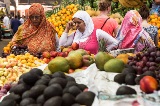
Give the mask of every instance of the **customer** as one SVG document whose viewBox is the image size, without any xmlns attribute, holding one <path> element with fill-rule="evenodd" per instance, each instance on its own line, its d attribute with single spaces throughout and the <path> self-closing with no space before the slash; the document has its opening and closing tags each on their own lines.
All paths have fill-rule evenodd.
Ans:
<svg viewBox="0 0 160 106">
<path fill-rule="evenodd" d="M 127 12 L 121 25 L 121 27 L 119 31 L 117 37 L 118 42 L 119 40 L 119 47 L 117 48 L 122 49 L 131 48 L 135 48 L 135 52 L 139 52 L 146 49 L 147 48 L 154 46 L 155 46 L 154 42 L 153 41 L 147 32 L 143 29 L 142 24 L 142 18 L 139 13 L 135 10 L 131 10 Z"/>
<path fill-rule="evenodd" d="M 109 18 L 108 14 L 110 13 L 111 9 L 111 0 L 99 0 L 99 8 L 100 14 L 96 17 L 94 17 L 92 18 L 95 28 L 104 30 L 105 31 L 112 36 L 115 37 L 116 33 L 117 35 L 118 29 L 118 25 L 117 21 L 111 18 Z"/>
<path fill-rule="evenodd" d="M 11 20 L 11 28 L 13 32 L 14 35 L 17 31 L 18 29 L 18 28 L 21 24 L 17 16 L 15 16 L 15 18 Z"/>
<path fill-rule="evenodd" d="M 157 47 L 158 43 L 158 28 L 157 27 L 152 25 L 147 22 L 147 20 L 149 16 L 149 11 L 150 13 L 149 8 L 146 7 L 146 5 L 143 5 L 139 10 L 139 12 L 141 16 L 143 21 L 142 22 L 142 26 L 146 32 L 148 32 L 154 42 Z"/>
<path fill-rule="evenodd" d="M 23 14 L 19 21 L 22 23 L 20 24 L 23 24 L 25 20 L 25 16 Z"/>
<path fill-rule="evenodd" d="M 151 9 L 150 14 L 155 14 L 160 15 L 160 0 L 153 0 L 152 4 L 152 8 Z"/>
<path fill-rule="evenodd" d="M 10 29 L 10 20 L 8 16 L 6 14 L 3 19 L 3 24 L 5 28 Z"/>
<path fill-rule="evenodd" d="M 84 49 L 91 52 L 92 54 L 96 54 L 98 52 L 99 46 L 99 41 L 100 39 L 104 39 L 106 43 L 106 50 L 108 51 L 112 50 L 115 46 L 117 46 L 118 41 L 111 36 L 103 30 L 94 28 L 94 25 L 92 20 L 88 13 L 85 11 L 77 11 L 73 16 L 73 21 L 68 22 L 68 25 L 67 23 L 66 28 L 61 37 L 59 42 L 60 46 L 69 46 L 74 42 L 78 43 L 79 44 L 79 48 Z M 72 28 L 73 28 L 74 24 L 75 24 L 77 30 L 70 35 L 68 35 L 69 30 Z"/>
<path fill-rule="evenodd" d="M 55 30 L 52 26 L 46 19 L 44 12 L 44 9 L 42 5 L 38 3 L 33 3 L 29 9 L 29 18 L 20 26 L 18 30 L 15 34 L 12 40 L 12 42 L 16 42 L 14 43 L 21 45 L 26 45 L 31 53 L 35 53 L 47 51 L 58 50 L 58 48 L 59 40 Z"/>
</svg>

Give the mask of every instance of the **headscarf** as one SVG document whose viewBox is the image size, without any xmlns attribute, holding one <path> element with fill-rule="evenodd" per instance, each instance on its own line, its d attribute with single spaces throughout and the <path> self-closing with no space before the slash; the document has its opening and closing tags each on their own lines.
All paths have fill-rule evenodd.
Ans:
<svg viewBox="0 0 160 106">
<path fill-rule="evenodd" d="M 55 36 L 56 32 L 51 24 L 47 21 L 44 13 L 44 9 L 42 5 L 38 3 L 33 3 L 29 9 L 29 16 L 34 15 L 41 15 L 42 19 L 41 23 L 40 24 L 37 29 L 34 25 L 33 27 L 31 20 L 29 18 L 20 26 L 18 30 L 14 36 L 12 40 L 13 42 L 20 43 L 22 45 L 27 45 L 30 52 L 36 53 L 37 52 L 49 51 L 54 50 L 56 49 L 55 44 Z"/>
<path fill-rule="evenodd" d="M 81 11 L 77 11 L 73 16 L 73 18 L 78 18 L 84 21 L 85 25 L 85 29 L 84 33 L 80 32 L 77 28 L 76 33 L 76 34 L 74 38 L 74 41 L 73 42 L 79 41 L 81 39 L 88 38 L 86 37 L 90 36 L 94 29 L 94 25 L 92 20 L 89 14 L 85 11 L 79 10 Z"/>
<path fill-rule="evenodd" d="M 131 10 L 127 12 L 121 25 L 120 31 L 118 32 L 117 39 L 120 43 L 119 44 L 119 48 L 122 49 L 127 48 L 131 48 L 135 46 L 135 41 L 136 39 L 140 33 L 140 32 L 144 31 L 143 30 L 141 22 L 142 24 L 142 18 L 139 13 L 135 10 Z"/>
</svg>

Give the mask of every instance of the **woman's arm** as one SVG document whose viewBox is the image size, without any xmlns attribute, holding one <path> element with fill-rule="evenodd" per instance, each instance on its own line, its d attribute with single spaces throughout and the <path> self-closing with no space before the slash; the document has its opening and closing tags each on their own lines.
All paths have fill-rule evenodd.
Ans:
<svg viewBox="0 0 160 106">
<path fill-rule="evenodd" d="M 59 46 L 70 46 L 72 44 L 74 37 L 74 32 L 70 35 L 68 37 L 68 33 L 64 32 L 63 33 L 59 40 Z"/>
<path fill-rule="evenodd" d="M 116 47 L 117 47 L 118 43 L 118 41 L 110 35 L 104 31 L 100 29 L 98 29 L 96 30 L 96 34 L 98 41 L 101 39 L 105 39 L 106 43 L 106 47 L 107 51 L 109 51 Z"/>
</svg>

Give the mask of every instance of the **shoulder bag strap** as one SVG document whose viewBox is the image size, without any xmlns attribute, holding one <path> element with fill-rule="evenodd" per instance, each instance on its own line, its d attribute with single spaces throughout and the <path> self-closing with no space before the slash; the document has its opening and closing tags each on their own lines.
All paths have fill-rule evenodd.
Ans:
<svg viewBox="0 0 160 106">
<path fill-rule="evenodd" d="M 109 19 L 111 19 L 109 18 L 111 17 L 107 18 L 100 29 L 102 29 L 107 21 Z"/>
</svg>

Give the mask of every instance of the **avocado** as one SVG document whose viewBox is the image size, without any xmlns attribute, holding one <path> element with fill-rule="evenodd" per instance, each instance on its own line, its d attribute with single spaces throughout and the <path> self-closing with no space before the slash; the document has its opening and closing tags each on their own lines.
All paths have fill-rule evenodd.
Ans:
<svg viewBox="0 0 160 106">
<path fill-rule="evenodd" d="M 47 86 L 43 85 L 36 85 L 34 86 L 30 89 L 31 93 L 31 97 L 34 98 L 36 98 L 43 93 L 43 92 Z"/>
<path fill-rule="evenodd" d="M 135 89 L 132 88 L 127 86 L 121 86 L 117 89 L 116 94 L 117 95 L 124 95 L 137 94 L 135 90 Z"/>
<path fill-rule="evenodd" d="M 76 103 L 74 104 L 70 106 L 80 106 L 80 104 Z"/>
<path fill-rule="evenodd" d="M 133 68 L 131 66 L 128 68 L 124 68 L 122 71 L 123 75 L 124 74 L 132 73 L 137 74 L 137 71 Z"/>
<path fill-rule="evenodd" d="M 125 79 L 125 83 L 129 85 L 135 85 L 136 84 L 135 79 L 137 77 L 136 74 L 132 73 L 130 73 L 126 75 Z"/>
<path fill-rule="evenodd" d="M 156 73 L 153 71 L 147 71 L 143 73 L 143 75 L 148 76 L 153 76 L 151 77 L 156 78 Z"/>
<path fill-rule="evenodd" d="M 136 84 L 139 85 L 140 84 L 140 80 L 146 75 L 141 74 L 141 75 L 136 77 L 135 80 Z"/>
<path fill-rule="evenodd" d="M 82 92 L 77 86 L 73 85 L 74 86 L 69 87 L 68 92 L 72 94 L 72 95 L 76 97 L 78 94 Z"/>
<path fill-rule="evenodd" d="M 63 89 L 63 94 L 70 92 L 67 90 L 70 88 L 67 87 Z"/>
<path fill-rule="evenodd" d="M 13 93 L 10 93 L 10 94 L 4 97 L 2 101 L 8 100 L 11 99 L 16 101 L 16 103 L 19 103 L 21 100 L 21 96 Z"/>
<path fill-rule="evenodd" d="M 36 81 L 35 85 L 46 85 L 47 86 L 50 80 L 46 79 L 38 79 L 40 80 Z"/>
<path fill-rule="evenodd" d="M 43 71 L 42 70 L 37 68 L 34 68 L 29 71 L 31 74 L 35 74 L 39 76 L 42 76 L 43 75 Z"/>
<path fill-rule="evenodd" d="M 22 99 L 26 98 L 30 98 L 31 96 L 31 92 L 32 91 L 29 90 L 25 91 L 22 95 Z"/>
<path fill-rule="evenodd" d="M 27 73 L 23 76 L 23 80 L 26 84 L 30 85 L 34 85 L 36 81 L 40 78 L 38 75 L 34 74 L 32 74 L 28 72 L 29 73 Z"/>
<path fill-rule="evenodd" d="M 0 106 L 17 106 L 16 101 L 12 99 L 10 99 L 0 102 Z"/>
<path fill-rule="evenodd" d="M 40 78 L 43 79 L 51 80 L 51 77 L 47 74 L 44 75 Z"/>
<path fill-rule="evenodd" d="M 51 84 L 50 86 L 57 87 L 62 90 L 63 90 L 60 84 L 56 83 L 55 84 Z"/>
<path fill-rule="evenodd" d="M 81 91 L 83 91 L 87 88 L 88 88 L 86 85 L 82 84 L 77 84 Z"/>
<path fill-rule="evenodd" d="M 53 97 L 49 99 L 45 102 L 43 106 L 61 106 L 62 102 L 62 98 L 60 96 L 56 96 L 54 97 Z"/>
<path fill-rule="evenodd" d="M 57 96 L 62 96 L 62 91 L 63 91 L 61 87 L 54 85 L 56 86 L 51 85 L 53 86 L 49 86 L 44 90 L 43 95 L 44 93 L 44 97 L 46 100 L 52 97 Z"/>
<path fill-rule="evenodd" d="M 43 94 L 39 96 L 36 100 L 36 101 L 38 104 L 42 104 L 42 106 L 45 102 L 45 99 Z"/>
<path fill-rule="evenodd" d="M 120 73 L 121 74 L 117 74 L 114 78 L 114 81 L 120 84 L 126 83 L 125 82 L 125 80 L 126 74 Z"/>
<path fill-rule="evenodd" d="M 20 78 L 17 84 L 19 84 L 24 83 L 23 78 Z"/>
<path fill-rule="evenodd" d="M 74 85 L 77 86 L 77 83 L 74 81 L 68 81 L 66 85 L 66 87 L 70 87 Z"/>
<path fill-rule="evenodd" d="M 90 91 L 87 91 L 83 92 L 76 96 L 76 99 L 75 99 L 77 103 L 81 104 L 82 105 L 91 106 L 94 100 L 95 96 L 96 95 L 92 92 Z"/>
<path fill-rule="evenodd" d="M 26 106 L 30 104 L 36 103 L 34 99 L 30 98 L 26 98 L 24 99 L 20 102 L 20 106 Z"/>
<path fill-rule="evenodd" d="M 74 78 L 70 76 L 67 76 L 66 74 L 66 80 L 69 81 L 75 81 L 76 82 Z"/>
<path fill-rule="evenodd" d="M 64 93 L 66 94 L 63 94 L 62 99 L 62 106 L 70 106 L 75 103 L 75 98 L 72 94 L 68 93 Z"/>
<path fill-rule="evenodd" d="M 66 78 L 64 73 L 60 71 L 57 72 L 56 71 L 53 75 L 52 73 L 52 78 L 60 77 L 61 78 Z"/>
<path fill-rule="evenodd" d="M 54 77 L 56 78 L 51 79 L 49 83 L 49 85 L 56 83 L 60 84 L 62 87 L 63 88 L 66 86 L 67 82 L 67 80 L 63 78 L 58 77 Z"/>
<path fill-rule="evenodd" d="M 21 95 L 26 91 L 30 89 L 30 86 L 29 86 L 24 83 L 20 83 L 22 84 L 19 84 L 11 88 L 9 92 L 11 93 L 14 92 L 16 94 Z"/>
</svg>

